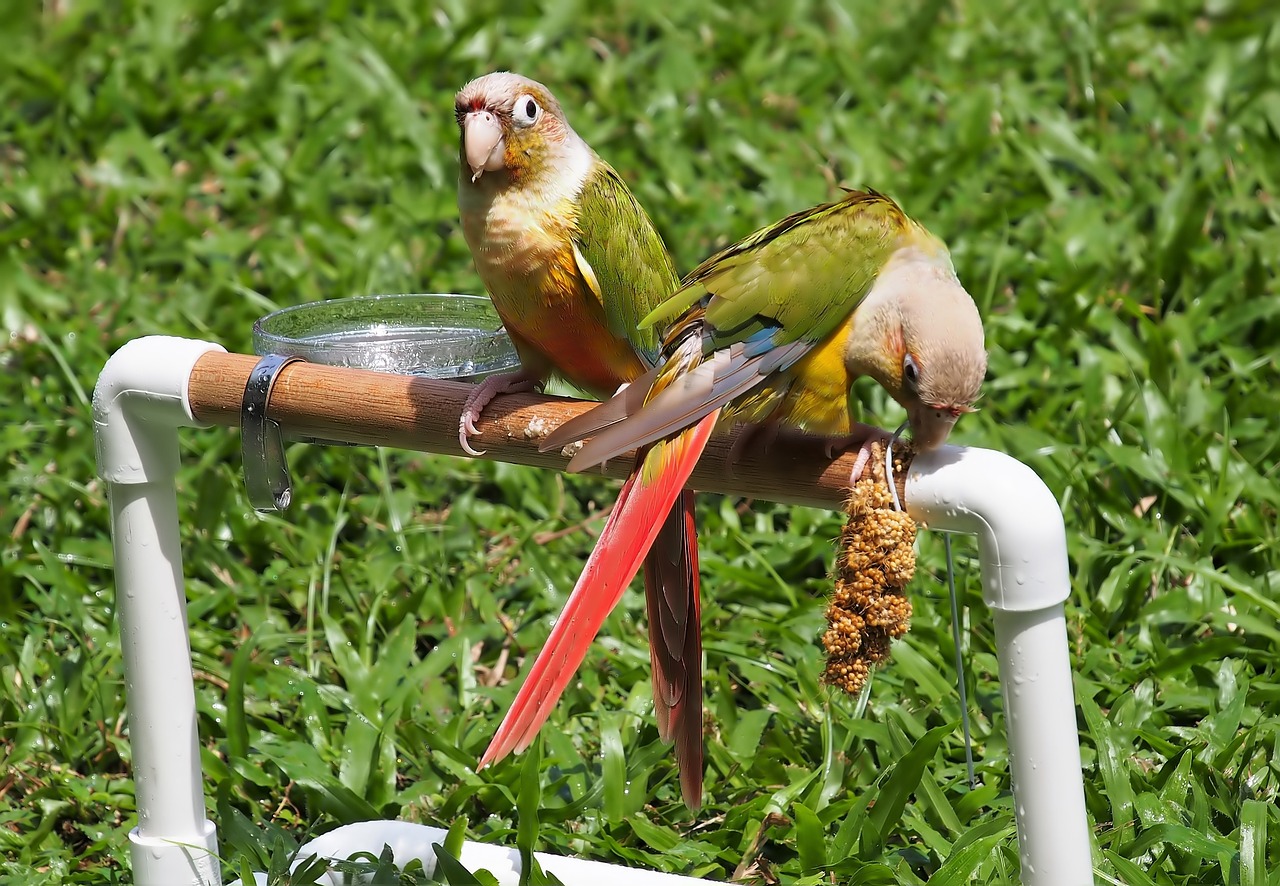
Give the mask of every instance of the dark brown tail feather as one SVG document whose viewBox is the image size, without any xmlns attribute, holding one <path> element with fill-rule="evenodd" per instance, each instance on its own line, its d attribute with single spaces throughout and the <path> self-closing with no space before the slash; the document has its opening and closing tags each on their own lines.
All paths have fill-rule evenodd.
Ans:
<svg viewBox="0 0 1280 886">
<path fill-rule="evenodd" d="M 702 714 L 703 706 L 700 589 L 693 491 L 685 490 L 670 511 L 644 563 L 644 569 L 656 718 L 661 739 L 674 742 L 683 799 L 692 810 L 701 806 L 703 771 Z"/>
</svg>

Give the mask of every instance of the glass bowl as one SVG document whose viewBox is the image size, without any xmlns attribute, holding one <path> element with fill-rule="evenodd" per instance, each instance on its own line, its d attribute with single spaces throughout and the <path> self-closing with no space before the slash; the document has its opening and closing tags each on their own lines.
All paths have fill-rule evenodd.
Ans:
<svg viewBox="0 0 1280 886">
<path fill-rule="evenodd" d="M 446 293 L 373 295 L 307 303 L 279 310 L 259 319 L 253 326 L 253 348 L 258 355 L 275 354 L 300 357 L 311 362 L 435 378 L 472 379 L 517 368 L 519 359 L 488 297 Z"/>
</svg>

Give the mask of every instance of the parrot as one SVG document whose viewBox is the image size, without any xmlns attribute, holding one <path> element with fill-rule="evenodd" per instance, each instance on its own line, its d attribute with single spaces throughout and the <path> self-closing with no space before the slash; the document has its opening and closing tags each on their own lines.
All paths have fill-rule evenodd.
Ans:
<svg viewBox="0 0 1280 886">
<path fill-rule="evenodd" d="M 872 442 L 856 422 L 852 383 L 863 376 L 876 380 L 905 410 L 916 450 L 931 450 L 944 443 L 960 415 L 974 411 L 988 364 L 982 324 L 975 302 L 959 282 L 945 244 L 905 213 L 892 199 L 873 190 L 848 190 L 842 199 L 795 213 L 710 257 L 686 277 L 678 291 L 641 321 L 643 329 L 665 324 L 664 360 L 609 400 L 557 428 L 539 444 L 544 451 L 591 438 L 570 460 L 569 471 L 585 470 L 633 448 L 653 445 L 718 412 L 721 424 L 777 425 L 832 438 L 864 439 L 851 481 L 857 480 Z M 698 457 L 686 451 L 678 469 L 687 477 Z"/>
<path fill-rule="evenodd" d="M 455 96 L 455 115 L 460 134 L 459 208 L 463 233 L 478 272 L 521 360 L 517 372 L 487 377 L 468 397 L 458 426 L 462 449 L 476 456 L 468 440 L 481 413 L 494 396 L 540 387 L 553 374 L 601 398 L 652 369 L 660 355 L 659 332 L 638 322 L 678 289 L 674 265 L 653 223 L 621 178 L 571 127 L 559 102 L 545 85 L 511 72 L 494 72 L 468 82 Z M 617 531 L 636 522 L 633 491 L 641 479 L 634 473 L 624 485 L 595 549 L 603 552 L 597 567 L 581 576 L 569 599 L 609 598 L 608 613 L 643 562 L 656 718 L 661 739 L 674 742 L 682 796 L 689 808 L 697 809 L 702 799 L 702 659 L 694 493 L 675 489 L 661 513 L 641 513 L 638 522 L 654 531 L 635 538 Z M 510 740 L 530 716 L 536 720 L 530 740 L 554 705 L 544 704 L 546 664 L 530 673 L 480 762 L 481 769 L 526 746 Z M 558 620 L 545 648 L 572 643 L 573 623 Z M 599 629 L 597 625 L 576 655 L 579 663 Z M 711 431 L 715 418 L 704 421 L 703 434 Z"/>
<path fill-rule="evenodd" d="M 611 519 L 635 519 L 638 524 L 618 531 L 653 540 L 658 527 L 637 522 L 664 514 L 687 481 L 713 431 L 735 423 L 792 428 L 830 438 L 841 447 L 862 439 L 850 481 L 857 482 L 876 436 L 857 421 L 852 388 L 856 378 L 871 377 L 905 408 L 915 447 L 925 451 L 943 444 L 960 415 L 975 410 L 987 364 L 983 327 L 975 304 L 958 280 L 945 245 L 883 194 L 850 190 L 842 199 L 790 215 L 712 256 L 683 279 L 680 289 L 640 321 L 643 330 L 667 323 L 662 361 L 605 402 L 565 423 L 542 440 L 543 452 L 587 439 L 568 464 L 571 471 L 581 471 L 637 447 L 641 453 L 626 512 L 617 507 Z M 576 670 L 621 591 L 608 595 L 571 595 L 530 675 L 543 675 L 542 713 L 521 716 L 503 747 L 525 747 Z M 597 545 L 583 568 L 584 577 L 605 568 L 614 555 Z M 877 428 L 880 440 L 893 437 Z"/>
</svg>

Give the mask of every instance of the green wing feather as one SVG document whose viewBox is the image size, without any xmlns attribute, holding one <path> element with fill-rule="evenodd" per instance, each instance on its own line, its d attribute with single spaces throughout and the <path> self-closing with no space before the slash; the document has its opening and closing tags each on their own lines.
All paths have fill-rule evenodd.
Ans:
<svg viewBox="0 0 1280 886">
<path fill-rule="evenodd" d="M 800 340 L 819 342 L 852 314 L 895 249 L 921 236 L 941 246 L 939 242 L 908 218 L 892 200 L 873 191 L 850 191 L 842 200 L 803 210 L 762 229 L 708 259 L 686 277 L 680 290 L 641 321 L 643 325 L 664 324 L 702 301 L 716 347 L 746 339 L 765 329 L 774 329 L 773 344 L 781 345 Z"/>
<path fill-rule="evenodd" d="M 589 280 L 593 271 L 596 282 L 594 288 L 602 303 L 610 330 L 630 341 L 652 366 L 658 357 L 659 333 L 652 327 L 641 328 L 640 321 L 673 293 L 679 284 L 674 265 L 650 219 L 617 173 L 597 156 L 595 167 L 585 182 L 579 201 L 578 233 L 575 241 L 580 255 L 591 268 L 583 274 Z"/>
</svg>

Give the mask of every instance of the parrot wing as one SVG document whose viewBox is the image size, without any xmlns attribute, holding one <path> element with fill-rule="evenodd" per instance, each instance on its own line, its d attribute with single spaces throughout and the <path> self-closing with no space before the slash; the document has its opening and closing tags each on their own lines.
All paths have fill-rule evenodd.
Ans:
<svg viewBox="0 0 1280 886">
<path fill-rule="evenodd" d="M 603 306 L 609 329 L 618 336 L 627 339 L 651 366 L 657 361 L 659 345 L 658 333 L 651 327 L 640 328 L 640 320 L 676 290 L 678 279 L 671 258 L 650 219 L 616 171 L 598 157 L 579 197 L 579 211 L 574 250 L 581 274 Z"/>
<path fill-rule="evenodd" d="M 691 368 L 680 370 L 665 364 L 646 399 L 637 410 L 634 406 L 639 397 L 626 398 L 630 388 L 604 404 L 564 424 L 541 444 L 549 449 L 576 440 L 591 438 L 569 463 L 568 471 L 581 471 L 635 448 L 662 440 L 700 421 L 726 404 L 761 384 L 774 372 L 785 369 L 805 354 L 811 346 L 803 341 L 774 347 L 770 342 L 771 334 L 762 333 L 750 340 L 720 349 Z M 633 411 L 618 417 L 618 405 L 633 407 Z M 698 339 L 689 339 L 695 347 Z M 595 412 L 603 413 L 596 421 Z"/>
<path fill-rule="evenodd" d="M 904 236 L 929 235 L 911 221 L 891 199 L 873 191 L 850 191 L 842 200 L 801 211 L 760 230 L 708 259 L 686 277 L 680 290 L 640 322 L 647 325 L 667 320 L 702 302 L 713 348 L 749 339 L 768 329 L 775 346 L 803 340 L 812 344 L 822 340 L 851 315 L 868 291 L 891 254 L 902 244 Z"/>
</svg>

